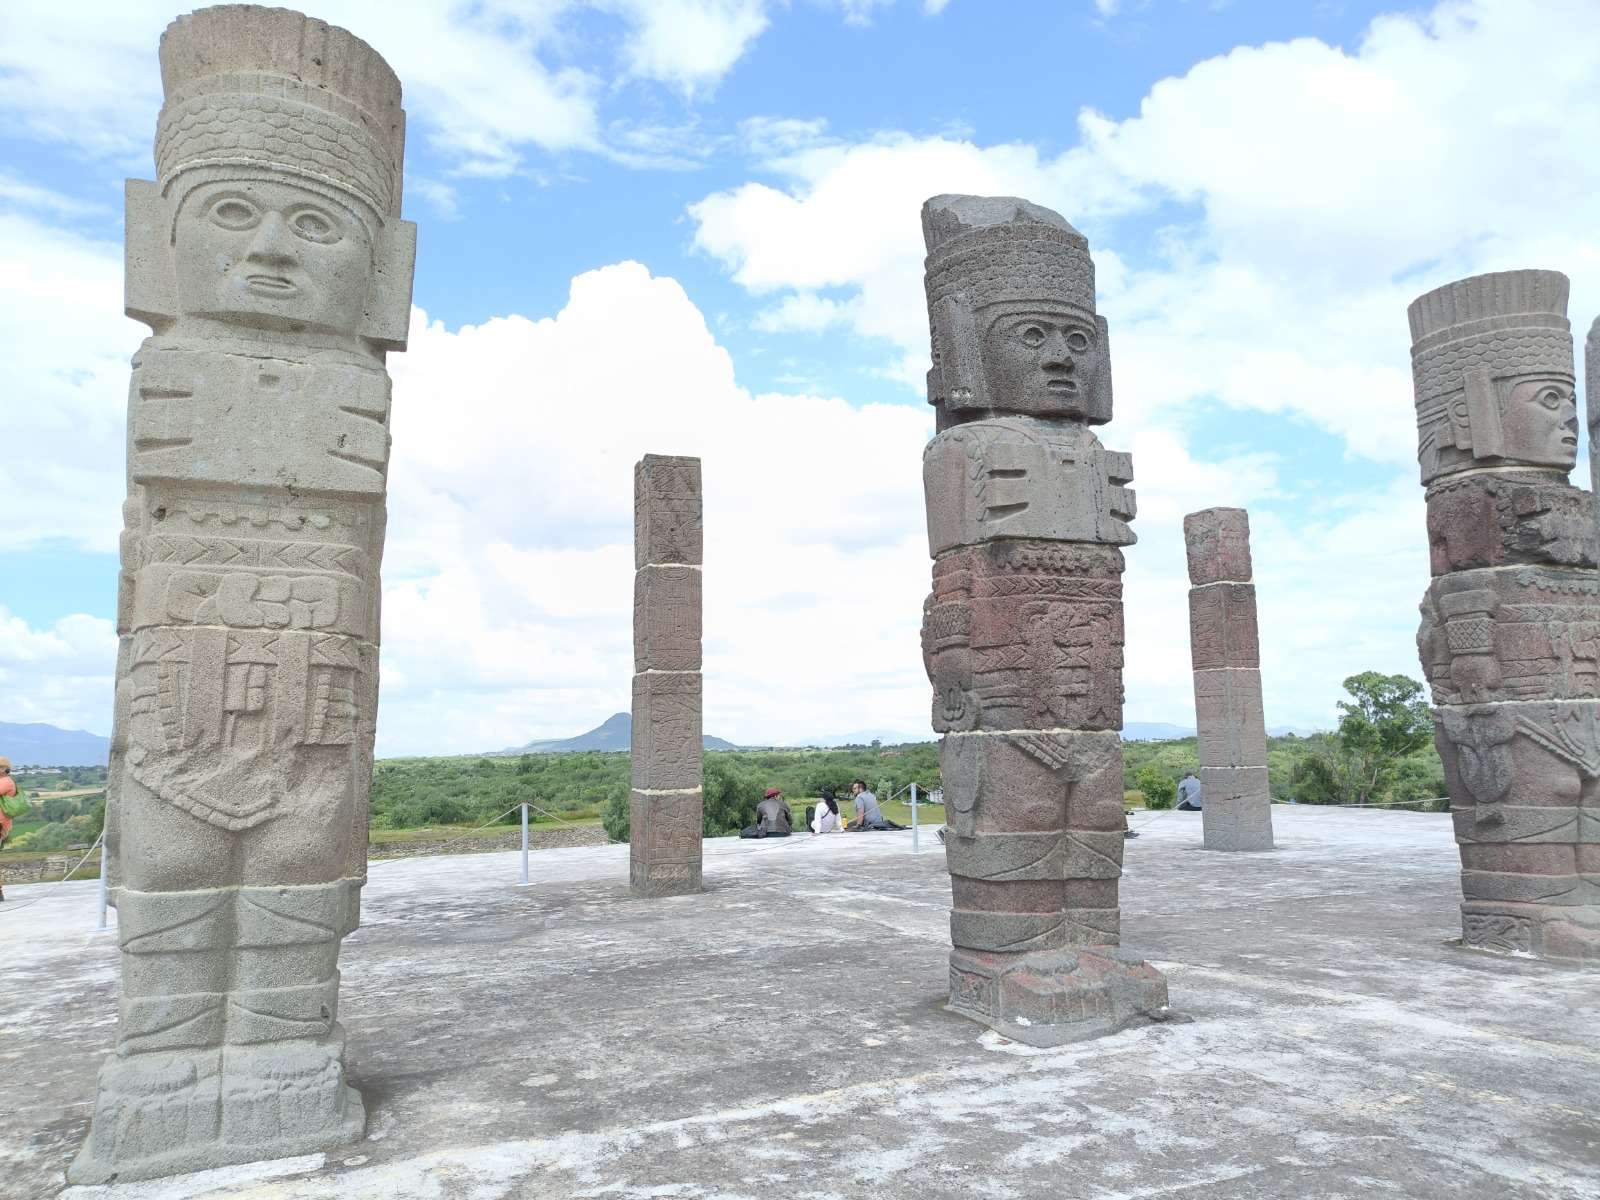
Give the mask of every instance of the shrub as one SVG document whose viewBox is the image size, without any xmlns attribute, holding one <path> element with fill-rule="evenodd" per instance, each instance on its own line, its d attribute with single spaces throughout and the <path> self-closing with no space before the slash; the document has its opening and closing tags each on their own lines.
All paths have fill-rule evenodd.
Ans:
<svg viewBox="0 0 1600 1200">
<path fill-rule="evenodd" d="M 1175 804 L 1177 788 L 1176 782 L 1156 765 L 1152 764 L 1139 769 L 1136 778 L 1137 789 L 1143 794 L 1146 807 L 1153 810 L 1169 809 Z"/>
<path fill-rule="evenodd" d="M 66 824 L 57 822 L 45 825 L 17 838 L 10 848 L 22 851 L 54 851 L 63 849 L 71 842 L 76 839 Z"/>
</svg>

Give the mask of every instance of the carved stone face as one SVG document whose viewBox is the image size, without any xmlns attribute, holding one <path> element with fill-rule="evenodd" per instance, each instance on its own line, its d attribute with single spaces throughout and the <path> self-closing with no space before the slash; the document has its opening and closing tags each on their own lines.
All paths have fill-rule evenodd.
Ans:
<svg viewBox="0 0 1600 1200">
<path fill-rule="evenodd" d="M 322 193 L 286 181 L 243 180 L 206 183 L 185 196 L 175 224 L 174 245 L 179 311 L 185 315 L 215 318 L 294 332 L 305 330 L 352 334 L 361 326 L 373 261 L 372 236 L 362 218 Z"/>
<path fill-rule="evenodd" d="M 983 354 L 990 407 L 996 410 L 1058 416 L 1087 417 L 1090 397 L 1103 363 L 1103 351 L 1093 322 L 1070 310 L 1042 307 L 1004 313 L 991 321 L 983 337 Z"/>
<path fill-rule="evenodd" d="M 1573 383 L 1555 377 L 1522 379 L 1511 386 L 1504 404 L 1502 419 L 1506 457 L 1534 463 L 1572 467 L 1576 461 L 1578 424 Z"/>
</svg>

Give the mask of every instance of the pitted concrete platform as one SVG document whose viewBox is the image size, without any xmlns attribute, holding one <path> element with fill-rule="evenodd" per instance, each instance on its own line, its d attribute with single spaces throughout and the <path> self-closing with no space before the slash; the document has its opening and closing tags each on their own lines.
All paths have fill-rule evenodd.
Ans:
<svg viewBox="0 0 1600 1200">
<path fill-rule="evenodd" d="M 439 1198 L 560 1197 L 766 1198 L 940 1197 L 1423 1198 L 1590 1200 L 1600 1195 L 1600 976 L 1455 949 L 1458 866 L 1447 815 L 1276 807 L 1277 850 L 1243 856 L 1202 851 L 1199 813 L 1136 817 L 1123 888 L 1125 942 L 1167 971 L 1178 1021 L 1048 1052 L 1013 1045 L 945 1012 L 948 882 L 931 830 L 913 857 L 908 832 L 706 844 L 705 895 L 631 900 L 626 846 L 550 850 L 533 856 L 533 886 L 518 888 L 515 853 L 375 863 L 359 930 L 345 945 L 341 1001 L 353 1077 L 367 1097 L 370 1136 L 345 1152 L 122 1187 L 70 1189 L 69 1197 Z M 97 1067 L 111 1046 L 116 1002 L 114 938 L 94 932 L 96 885 L 10 887 L 0 913 L 0 1080 L 5 1106 L 0 1196 L 55 1196 L 88 1123 Z"/>
</svg>

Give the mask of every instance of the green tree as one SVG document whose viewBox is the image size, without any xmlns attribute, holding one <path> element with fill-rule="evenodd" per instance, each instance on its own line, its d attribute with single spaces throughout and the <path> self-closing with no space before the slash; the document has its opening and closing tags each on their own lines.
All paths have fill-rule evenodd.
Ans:
<svg viewBox="0 0 1600 1200">
<path fill-rule="evenodd" d="M 1340 701 L 1339 743 L 1348 758 L 1354 802 L 1364 804 L 1383 793 L 1399 761 L 1427 745 L 1432 739 L 1432 718 L 1421 683 L 1406 676 L 1367 671 L 1344 679 L 1343 685 L 1353 701 Z"/>
<path fill-rule="evenodd" d="M 1143 795 L 1146 807 L 1153 810 L 1171 809 L 1176 799 L 1176 783 L 1169 775 L 1156 765 L 1150 763 L 1139 770 L 1136 777 L 1137 788 Z"/>
</svg>

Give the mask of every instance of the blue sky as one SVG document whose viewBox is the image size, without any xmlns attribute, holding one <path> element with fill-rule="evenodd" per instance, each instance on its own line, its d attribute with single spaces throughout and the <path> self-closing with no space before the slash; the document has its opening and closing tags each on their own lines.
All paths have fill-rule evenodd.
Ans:
<svg viewBox="0 0 1600 1200">
<path fill-rule="evenodd" d="M 1368 667 L 1419 674 L 1411 641 L 1426 565 L 1410 400 L 1405 303 L 1431 286 L 1481 270 L 1543 265 L 1569 273 L 1579 336 L 1600 307 L 1600 255 L 1591 199 L 1599 190 L 1600 10 L 1585 2 L 1476 0 L 1435 5 L 917 0 L 491 0 L 470 4 L 336 0 L 313 11 L 371 41 L 402 76 L 409 119 L 406 215 L 420 226 L 411 351 L 390 360 L 397 384 L 379 752 L 466 752 L 576 731 L 627 705 L 630 462 L 645 450 L 702 455 L 708 486 L 707 730 L 740 741 L 781 741 L 873 727 L 917 733 L 928 726 L 916 631 L 927 574 L 918 457 L 932 424 L 918 384 L 927 357 L 916 205 L 935 191 L 1015 192 L 1058 209 L 1091 238 L 1111 341 L 1117 412 L 1102 439 L 1134 453 L 1141 543 L 1128 553 L 1128 720 L 1192 723 L 1180 517 L 1210 504 L 1245 504 L 1254 522 L 1269 724 L 1329 725 L 1343 676 Z M 109 730 L 126 362 L 142 331 L 120 315 L 121 179 L 146 177 L 160 95 L 155 46 L 174 9 L 146 2 L 60 5 L 24 1 L 0 10 L 0 348 L 14 370 L 0 401 L 7 437 L 0 548 L 0 717 Z"/>
</svg>

